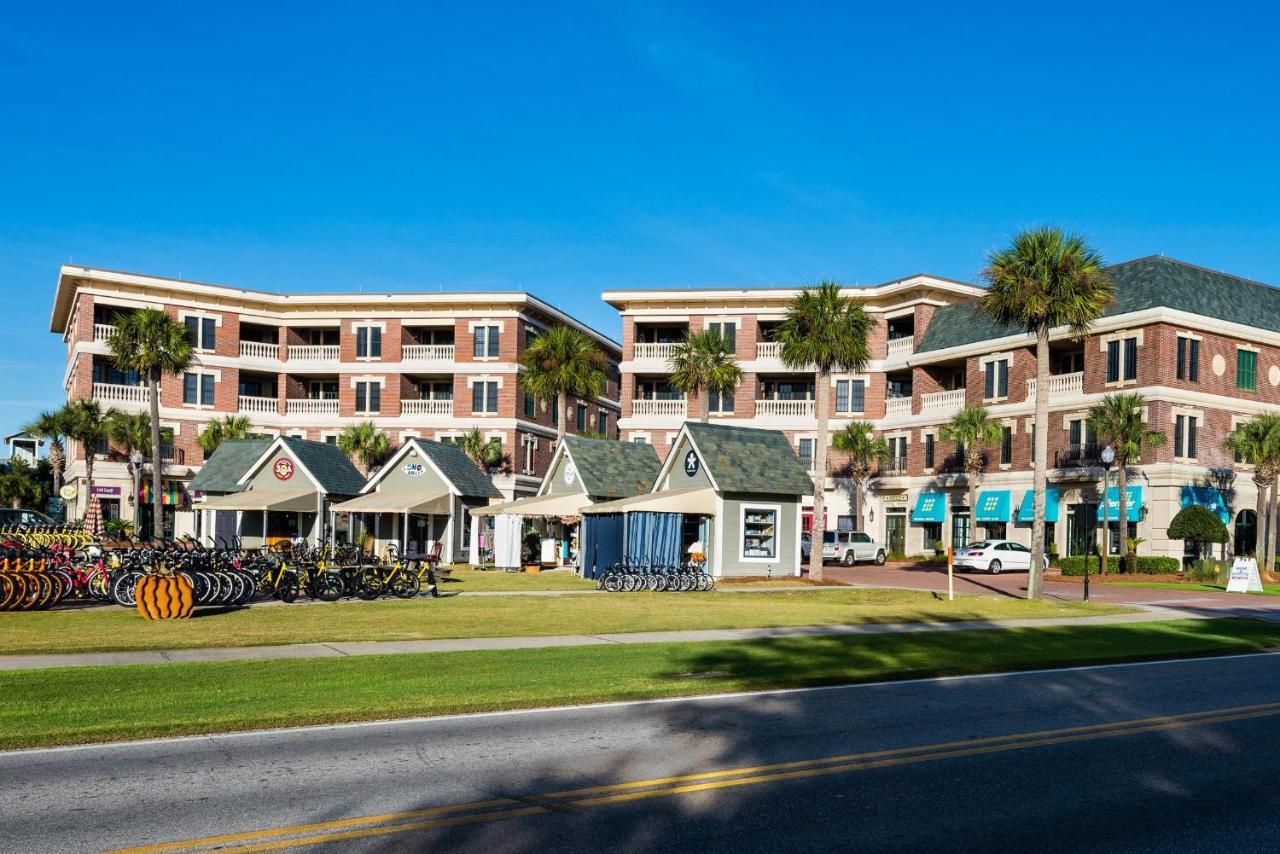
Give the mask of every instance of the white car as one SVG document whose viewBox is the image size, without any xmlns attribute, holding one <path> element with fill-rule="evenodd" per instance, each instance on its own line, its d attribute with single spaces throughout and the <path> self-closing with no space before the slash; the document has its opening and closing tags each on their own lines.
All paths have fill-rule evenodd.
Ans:
<svg viewBox="0 0 1280 854">
<path fill-rule="evenodd" d="M 1031 564 L 1031 552 L 1028 547 L 1017 542 L 1005 540 L 983 540 L 968 545 L 956 550 L 953 556 L 953 566 L 958 569 L 966 569 L 997 574 L 1004 570 L 1029 571 Z M 1045 562 L 1047 568 L 1048 561 L 1046 557 Z"/>
<path fill-rule="evenodd" d="M 849 567 L 859 561 L 869 561 L 879 565 L 884 565 L 887 554 L 887 550 L 884 544 L 873 540 L 865 532 L 847 531 L 826 531 L 823 538 L 822 556 L 824 562 L 837 561 Z"/>
</svg>

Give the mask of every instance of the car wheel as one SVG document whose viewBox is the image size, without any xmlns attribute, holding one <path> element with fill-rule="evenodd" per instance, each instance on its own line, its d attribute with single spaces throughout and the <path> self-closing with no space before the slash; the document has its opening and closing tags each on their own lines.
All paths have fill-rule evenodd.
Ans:
<svg viewBox="0 0 1280 854">
<path fill-rule="evenodd" d="M 874 561 L 877 566 L 883 566 L 886 561 L 886 554 L 883 550 L 879 550 L 877 553 Z"/>
<path fill-rule="evenodd" d="M 1002 563 L 998 560 L 992 560 L 988 568 L 990 573 L 994 575 L 1000 573 L 1002 568 Z"/>
<path fill-rule="evenodd" d="M 845 553 L 843 560 L 843 564 L 850 567 L 855 564 L 855 557 L 853 551 L 849 551 Z"/>
</svg>

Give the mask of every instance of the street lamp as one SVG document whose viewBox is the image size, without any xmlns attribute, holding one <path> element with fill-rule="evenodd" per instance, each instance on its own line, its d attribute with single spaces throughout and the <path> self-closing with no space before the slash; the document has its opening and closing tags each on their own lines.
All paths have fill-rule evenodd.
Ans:
<svg viewBox="0 0 1280 854">
<path fill-rule="evenodd" d="M 140 485 L 142 468 L 145 458 L 140 450 L 135 449 L 128 454 L 133 476 L 133 492 L 132 501 L 134 510 L 133 515 L 133 521 L 134 537 L 140 536 L 141 502 L 138 494 Z"/>
<path fill-rule="evenodd" d="M 1100 454 L 1100 458 L 1103 465 L 1103 476 L 1102 503 L 1104 536 L 1100 554 L 1100 573 L 1105 573 L 1107 558 L 1109 554 L 1110 534 L 1109 472 L 1111 466 L 1115 459 L 1115 451 L 1113 445 L 1109 444 L 1104 446 Z M 1088 585 L 1087 564 L 1086 560 L 1085 599 L 1088 599 Z"/>
</svg>

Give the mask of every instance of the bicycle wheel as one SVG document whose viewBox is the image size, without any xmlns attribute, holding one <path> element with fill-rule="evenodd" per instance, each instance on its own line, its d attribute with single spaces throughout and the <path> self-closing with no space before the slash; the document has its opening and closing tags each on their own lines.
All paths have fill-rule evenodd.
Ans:
<svg viewBox="0 0 1280 854">
<path fill-rule="evenodd" d="M 336 573 L 326 572 L 321 572 L 312 577 L 311 586 L 311 594 L 313 598 L 328 602 L 336 602 L 344 593 L 344 584 L 342 580 Z"/>
<path fill-rule="evenodd" d="M 420 581 L 416 574 L 401 571 L 391 581 L 389 589 L 393 596 L 403 599 L 413 598 L 418 594 L 421 587 Z"/>
<path fill-rule="evenodd" d="M 385 584 L 380 571 L 374 568 L 369 568 L 362 571 L 356 581 L 356 596 L 365 601 L 371 601 L 380 597 L 384 592 Z"/>
<path fill-rule="evenodd" d="M 120 574 L 111 585 L 112 599 L 122 607 L 131 608 L 136 607 L 135 590 L 138 580 L 143 577 L 143 573 L 129 571 Z"/>
</svg>

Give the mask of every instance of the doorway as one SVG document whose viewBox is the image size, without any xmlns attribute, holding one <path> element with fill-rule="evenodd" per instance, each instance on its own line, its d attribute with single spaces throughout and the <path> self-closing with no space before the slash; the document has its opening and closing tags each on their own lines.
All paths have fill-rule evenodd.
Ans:
<svg viewBox="0 0 1280 854">
<path fill-rule="evenodd" d="M 1097 502 L 1081 502 L 1070 506 L 1068 510 L 1067 523 L 1068 555 L 1075 556 L 1095 553 L 1098 506 Z"/>
<path fill-rule="evenodd" d="M 886 531 L 885 538 L 890 554 L 905 554 L 906 512 L 891 512 L 886 515 Z"/>
<path fill-rule="evenodd" d="M 952 515 L 952 529 L 951 544 L 953 549 L 960 549 L 967 545 L 970 539 L 970 516 L 967 508 L 956 508 Z"/>
</svg>

